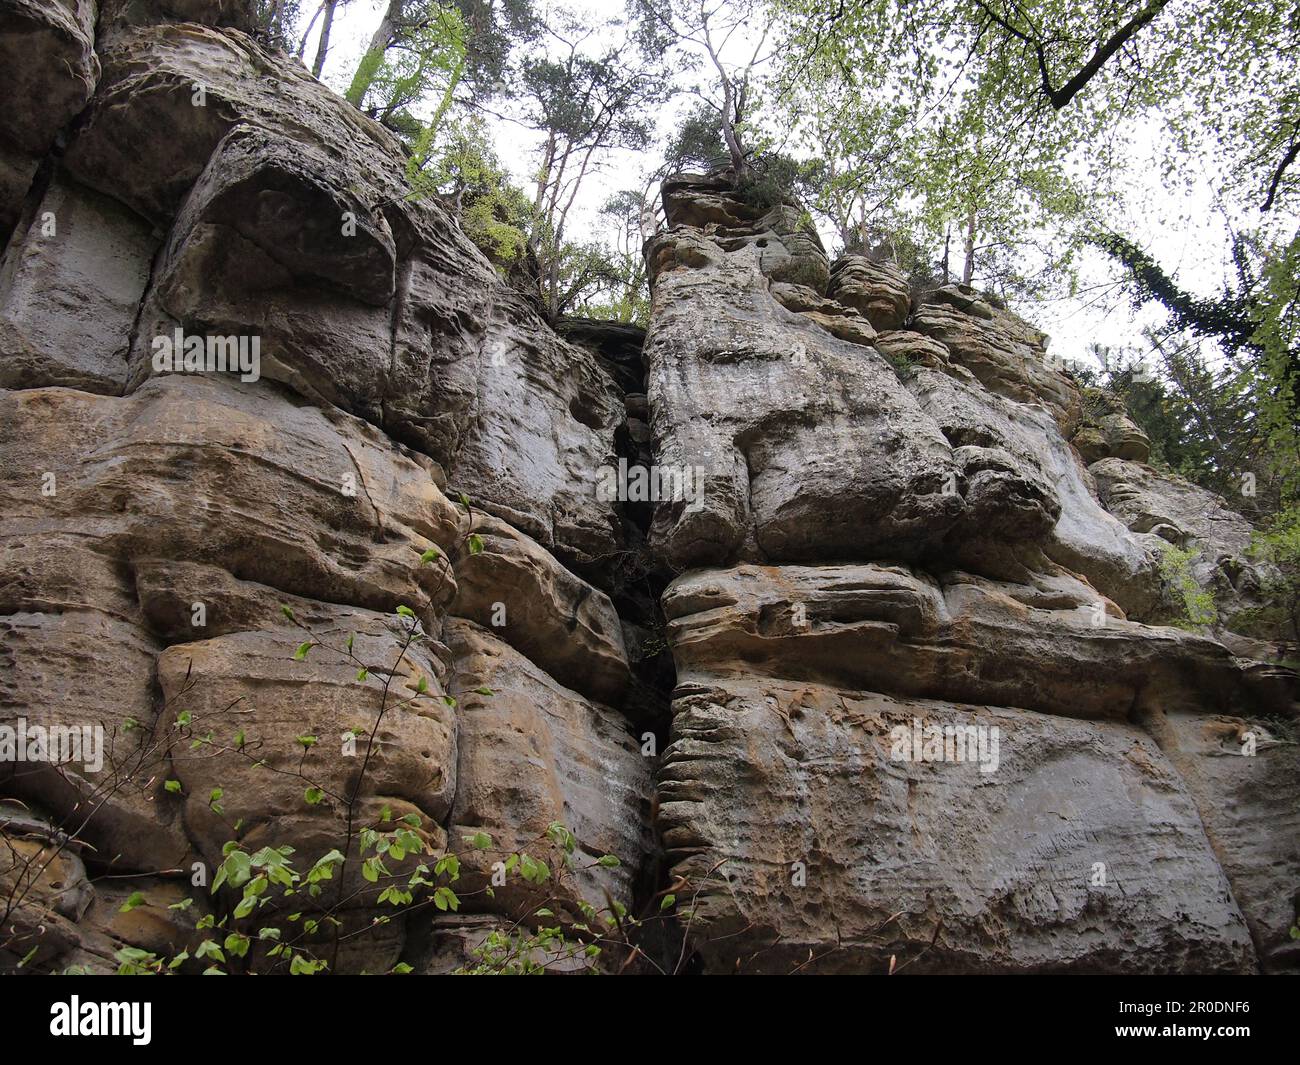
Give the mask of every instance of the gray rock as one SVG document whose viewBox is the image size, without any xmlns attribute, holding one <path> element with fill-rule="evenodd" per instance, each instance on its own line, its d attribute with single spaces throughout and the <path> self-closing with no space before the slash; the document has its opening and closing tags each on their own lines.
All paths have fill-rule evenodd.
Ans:
<svg viewBox="0 0 1300 1065">
<path fill-rule="evenodd" d="M 877 330 L 896 330 L 903 326 L 909 314 L 911 298 L 906 278 L 902 271 L 888 263 L 877 263 L 862 255 L 845 255 L 832 266 L 829 295 L 840 303 L 859 311 Z"/>
<path fill-rule="evenodd" d="M 915 700 L 750 675 L 681 686 L 676 694 L 673 736 L 660 773 L 660 824 L 681 905 L 691 910 L 692 943 L 712 972 L 888 972 L 892 961 L 915 972 L 1248 972 L 1257 961 L 1247 928 L 1186 790 L 1153 741 L 1131 726 L 1086 723 L 1004 709 Z M 996 769 L 985 773 L 979 761 L 903 761 L 893 729 L 910 734 L 914 724 L 999 730 Z"/>
<path fill-rule="evenodd" d="M 871 349 L 839 340 L 773 300 L 754 247 L 729 252 L 701 236 L 673 231 L 651 243 L 650 258 L 657 263 L 652 320 L 646 343 L 652 425 L 659 467 L 674 471 L 703 470 L 703 489 L 691 500 L 666 501 L 656 511 L 654 538 L 673 566 L 711 564 L 742 556 L 783 561 L 868 554 L 885 546 L 897 556 L 917 551 L 941 538 L 963 511 L 961 495 L 943 492 L 954 466 L 950 448 L 882 357 Z"/>
<path fill-rule="evenodd" d="M 63 385 L 114 395 L 122 393 L 127 377 L 127 358 L 138 311 L 158 243 L 147 224 L 117 202 L 56 175 L 36 208 L 17 232 L 0 267 L 0 385 L 7 388 Z"/>
<path fill-rule="evenodd" d="M 1284 639 L 1291 635 L 1277 625 L 1261 626 L 1254 613 L 1265 601 L 1268 582 L 1276 577 L 1276 569 L 1252 554 L 1253 525 L 1222 498 L 1174 474 L 1162 472 L 1140 462 L 1110 456 L 1093 463 L 1089 468 L 1105 507 L 1133 533 L 1144 535 L 1158 553 L 1164 541 L 1197 554 L 1190 564 L 1190 574 L 1197 583 L 1212 592 L 1219 625 L 1263 638 Z"/>
<path fill-rule="evenodd" d="M 59 133 L 80 113 L 95 90 L 101 66 L 94 49 L 96 8 L 93 0 L 4 0 L 0 5 L 0 68 L 5 71 L 6 88 L 11 104 L 0 113 L 0 243 L 7 237 L 18 218 L 22 203 L 43 156 L 49 151 Z"/>
</svg>

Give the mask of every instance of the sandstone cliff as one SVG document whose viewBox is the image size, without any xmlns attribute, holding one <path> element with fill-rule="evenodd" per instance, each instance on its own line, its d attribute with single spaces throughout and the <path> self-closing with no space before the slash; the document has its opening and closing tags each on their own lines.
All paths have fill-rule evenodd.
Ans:
<svg viewBox="0 0 1300 1065">
<path fill-rule="evenodd" d="M 1260 641 L 1173 628 L 1157 561 L 1160 541 L 1195 547 L 1224 601 L 1249 603 L 1258 578 L 1244 553 L 1250 526 L 1218 498 L 1148 467 L 1145 438 L 1120 414 L 1090 422 L 1073 379 L 1050 366 L 1042 334 L 978 293 L 954 287 L 914 292 L 893 268 L 855 256 L 831 263 L 794 206 L 753 207 L 723 179 L 681 175 L 663 185 L 669 227 L 647 243 L 654 304 L 647 337 L 579 322 L 557 336 L 433 202 L 407 199 L 399 143 L 284 57 L 258 46 L 236 4 L 0 0 L 0 56 L 22 102 L 0 118 L 0 723 L 104 727 L 112 740 L 98 769 L 9 761 L 0 766 L 11 900 L 20 856 L 50 855 L 7 918 L 21 932 L 0 957 L 45 971 L 112 969 L 121 946 L 166 953 L 189 943 L 204 908 L 170 909 L 236 830 L 245 844 L 324 852 L 353 816 L 337 802 L 304 804 L 296 766 L 308 735 L 319 780 L 341 794 L 359 777 L 343 736 L 379 709 L 391 683 L 404 699 L 359 746 L 368 763 L 357 817 L 417 818 L 429 847 L 461 854 L 460 913 L 423 908 L 346 941 L 340 969 L 446 971 L 490 931 L 545 906 L 567 925 L 605 904 L 677 914 L 645 946 L 707 972 L 912 971 L 1258 972 L 1300 968 L 1289 930 L 1300 886 L 1300 777 L 1293 673 L 1267 661 Z M 572 831 L 579 860 L 561 885 L 487 891 L 498 856 L 546 844 L 553 823 Z M 180 335 L 258 338 L 257 375 L 158 368 L 156 339 Z M 620 461 L 686 477 L 676 499 L 611 498 L 600 483 Z M 940 725 L 982 738 L 985 760 L 899 757 L 899 739 Z M 372 663 L 401 661 L 384 685 L 321 652 L 298 656 L 304 628 Z M 364 931 L 383 908 L 359 880 L 342 923 Z M 429 635 L 404 652 L 390 620 L 402 605 Z M 460 841 L 486 832 L 493 849 L 466 854 Z M 212 729 L 233 751 L 190 746 Z"/>
</svg>

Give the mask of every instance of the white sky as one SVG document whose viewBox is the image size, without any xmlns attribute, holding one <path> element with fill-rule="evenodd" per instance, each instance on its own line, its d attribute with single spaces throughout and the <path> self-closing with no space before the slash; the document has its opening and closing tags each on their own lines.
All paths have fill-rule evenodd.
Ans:
<svg viewBox="0 0 1300 1065">
<path fill-rule="evenodd" d="M 1223 220 L 1216 211 L 1211 182 L 1204 178 L 1190 191 L 1165 186 L 1157 160 L 1158 133 L 1153 129 L 1133 130 L 1134 151 L 1149 154 L 1132 167 L 1127 197 L 1128 215 L 1122 231 L 1151 253 L 1184 287 L 1209 296 L 1223 287 L 1228 241 Z M 1162 321 L 1163 311 L 1150 305 L 1135 313 L 1126 295 L 1112 283 L 1119 273 L 1099 251 L 1085 254 L 1078 296 L 1042 302 L 1018 303 L 1011 308 L 1052 336 L 1050 351 L 1060 358 L 1090 361 L 1087 351 L 1092 342 L 1118 349 L 1141 345 L 1140 328 Z M 601 238 L 603 227 L 595 212 L 613 192 L 644 185 L 643 174 L 658 164 L 658 157 L 639 158 L 637 153 L 623 152 L 612 155 L 603 168 L 588 179 L 568 228 L 573 239 Z M 342 93 L 388 0 L 350 0 L 336 15 L 328 58 L 323 73 L 325 82 Z M 488 123 L 499 155 L 521 185 L 529 184 L 536 165 L 534 153 L 542 138 L 531 131 L 509 122 L 495 120 Z M 625 10 L 623 0 L 575 0 L 561 5 L 538 2 L 541 12 L 556 6 L 585 9 L 595 15 L 618 16 Z M 683 99 L 659 116 L 659 132 L 666 135 L 687 102 Z M 316 46 L 315 28 L 304 57 L 310 65 Z M 313 11 L 308 0 L 299 33 Z"/>
</svg>

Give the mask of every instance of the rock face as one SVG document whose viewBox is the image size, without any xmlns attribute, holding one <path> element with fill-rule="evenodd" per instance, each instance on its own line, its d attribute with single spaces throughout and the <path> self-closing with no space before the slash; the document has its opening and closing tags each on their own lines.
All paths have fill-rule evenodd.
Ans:
<svg viewBox="0 0 1300 1065">
<path fill-rule="evenodd" d="M 267 861 L 288 846 L 299 869 L 335 850 L 344 860 L 302 910 L 338 921 L 329 963 L 341 971 L 473 969 L 501 929 L 558 926 L 581 943 L 597 910 L 668 916 L 636 954 L 614 949 L 595 965 L 706 971 L 1243 972 L 1300 968 L 1289 937 L 1300 879 L 1294 676 L 1231 630 L 1268 576 L 1247 557 L 1251 527 L 1223 501 L 1145 465 L 1150 447 L 1121 410 L 1101 410 L 1045 358 L 1046 338 L 995 301 L 958 285 L 916 292 L 896 267 L 857 255 L 831 262 L 797 204 L 748 201 L 726 176 L 677 175 L 662 187 L 669 227 L 646 243 L 654 294 L 649 329 L 574 320 L 552 330 L 434 202 L 407 200 L 401 147 L 389 133 L 253 37 L 243 0 L 0 0 L 0 60 L 23 106 L 0 117 L 0 835 L 0 969 L 116 971 L 125 947 L 169 957 L 202 941 L 202 917 L 228 916 L 235 899 L 211 887 L 230 849 Z M 1201 551 L 1194 572 L 1218 592 L 1222 625 L 1201 633 L 1171 627 L 1160 561 L 1164 543 Z M 420 874 L 413 846 L 387 850 L 382 878 L 363 862 L 361 834 L 412 827 L 432 869 L 398 918 L 380 892 Z M 521 956 L 566 971 L 587 965 L 532 942 Z M 458 866 L 459 913 L 431 893 Z M 257 921 L 289 929 L 292 916 L 272 907 Z"/>
<path fill-rule="evenodd" d="M 992 300 L 956 285 L 913 295 L 892 269 L 852 255 L 791 285 L 784 259 L 762 251 L 786 240 L 782 214 L 757 212 L 712 180 L 680 177 L 664 188 L 669 228 L 650 244 L 654 302 L 646 348 L 651 422 L 658 463 L 707 470 L 695 499 L 659 505 L 654 532 L 677 576 L 663 597 L 677 672 L 671 738 L 659 770 L 659 826 L 679 905 L 692 913 L 693 943 L 706 971 L 744 971 L 1177 972 L 1284 970 L 1296 967 L 1289 936 L 1300 880 L 1293 825 L 1258 806 L 1265 789 L 1286 797 L 1294 787 L 1295 675 L 1238 657 L 1218 638 L 1153 624 L 1167 615 L 1158 536 L 1204 546 L 1204 563 L 1238 573 L 1251 527 L 1219 500 L 1143 465 L 1150 447 L 1120 410 L 1090 422 L 1079 388 L 1045 359 L 1045 337 Z"/>
<path fill-rule="evenodd" d="M 7 241 L 0 278 L 0 736 L 0 795 L 14 802 L 0 818 L 22 914 L 7 913 L 0 957 L 11 967 L 35 945 L 32 966 L 113 971 L 120 948 L 174 952 L 196 946 L 195 927 L 167 907 L 213 877 L 231 839 L 247 854 L 288 845 L 309 864 L 335 848 L 349 859 L 315 904 L 346 928 L 336 967 L 380 972 L 423 949 L 436 906 L 416 906 L 411 918 L 371 927 L 391 910 L 362 870 L 357 830 L 414 824 L 433 857 L 460 855 L 462 905 L 489 929 L 530 921 L 546 897 L 567 924 L 585 907 L 634 906 L 653 853 L 651 759 L 622 706 L 633 683 L 621 618 L 608 595 L 574 571 L 625 548 L 621 503 L 594 490 L 628 417 L 613 363 L 554 334 L 435 204 L 407 201 L 399 143 L 285 58 L 247 37 L 247 4 L 142 2 L 72 5 L 15 0 L 0 7 L 0 56 L 26 107 L 8 109 L 0 127 L 0 220 Z M 15 754 L 19 730 L 63 728 L 100 735 L 103 746 L 62 764 Z M 558 882 L 485 890 L 510 854 L 559 860 L 567 831 L 572 871 Z M 414 871 L 415 856 L 388 853 L 389 872 Z M 146 901 L 122 914 L 123 883 Z M 463 836 L 487 832 L 490 845 L 468 847 Z"/>
</svg>

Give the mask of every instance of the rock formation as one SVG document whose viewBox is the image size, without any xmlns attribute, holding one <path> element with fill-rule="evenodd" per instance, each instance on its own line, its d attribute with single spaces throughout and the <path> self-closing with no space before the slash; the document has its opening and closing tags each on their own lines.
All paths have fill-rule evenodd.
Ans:
<svg viewBox="0 0 1300 1065">
<path fill-rule="evenodd" d="M 957 285 L 915 291 L 894 267 L 852 255 L 832 264 L 793 204 L 750 204 L 725 177 L 676 176 L 662 188 L 669 226 L 646 243 L 654 293 L 649 331 L 572 322 L 557 334 L 433 202 L 407 198 L 400 143 L 284 57 L 256 43 L 239 3 L 0 0 L 0 55 L 18 100 L 0 124 L 0 727 L 102 727 L 102 765 L 0 761 L 0 894 L 9 899 L 0 966 L 111 971 L 123 946 L 167 955 L 192 944 L 205 907 L 171 908 L 221 864 L 226 841 L 323 854 L 353 823 L 415 819 L 432 852 L 460 855 L 460 913 L 421 907 L 390 923 L 355 865 L 345 870 L 347 938 L 339 969 L 445 971 L 464 964 L 486 935 L 544 905 L 568 928 L 603 906 L 678 915 L 659 936 L 696 971 L 1249 972 L 1300 969 L 1289 930 L 1300 890 L 1300 767 L 1293 674 L 1229 626 L 1260 590 L 1246 521 L 1218 497 L 1147 466 L 1148 443 L 1119 410 L 1091 417 L 1073 380 L 1049 364 L 1044 336 L 991 299 Z M 1199 549 L 1198 573 L 1230 607 L 1214 632 L 1175 629 L 1158 562 L 1161 542 Z M 573 872 L 540 894 L 516 879 L 496 888 L 493 864 L 507 854 L 553 847 L 555 823 L 573 834 Z M 304 802 L 298 767 L 307 757 L 322 788 L 357 800 Z M 427 636 L 404 649 L 398 606 Z M 197 337 L 203 360 L 159 358 Z"/>
</svg>

